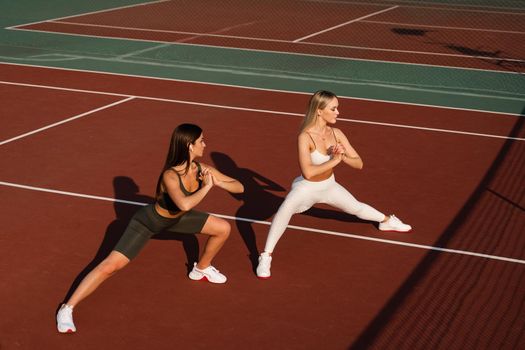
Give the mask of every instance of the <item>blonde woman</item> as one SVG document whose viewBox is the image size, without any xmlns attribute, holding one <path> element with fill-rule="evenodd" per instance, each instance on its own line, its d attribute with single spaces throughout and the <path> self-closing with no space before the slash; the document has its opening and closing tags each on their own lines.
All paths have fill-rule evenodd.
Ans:
<svg viewBox="0 0 525 350">
<path fill-rule="evenodd" d="M 338 100 L 336 95 L 328 91 L 317 91 L 310 99 L 308 110 L 301 126 L 298 138 L 298 146 L 299 162 L 302 175 L 298 177 L 293 181 L 291 190 L 275 215 L 270 228 L 264 251 L 260 254 L 258 266 L 256 270 L 258 278 L 267 279 L 272 275 L 270 271 L 273 251 L 278 241 L 283 234 L 293 214 L 305 211 L 317 203 L 325 203 L 364 220 L 379 222 L 379 230 L 386 231 L 408 232 L 412 229 L 410 225 L 405 224 L 392 214 L 388 216 L 368 205 L 359 201 L 349 192 L 335 181 L 334 169 L 342 163 L 356 169 L 362 169 L 363 161 L 341 130 L 331 126 L 336 123 L 338 115 Z"/>
</svg>

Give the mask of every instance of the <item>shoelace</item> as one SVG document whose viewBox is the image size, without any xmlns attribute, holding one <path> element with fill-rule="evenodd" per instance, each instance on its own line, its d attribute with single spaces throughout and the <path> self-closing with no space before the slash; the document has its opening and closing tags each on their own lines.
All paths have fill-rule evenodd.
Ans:
<svg viewBox="0 0 525 350">
<path fill-rule="evenodd" d="M 206 268 L 202 270 L 197 268 L 198 271 L 204 274 L 204 273 L 209 272 L 214 272 L 218 273 L 220 271 L 218 270 L 213 266 L 211 265 Z"/>
<path fill-rule="evenodd" d="M 401 223 L 401 222 L 396 216 L 392 214 L 390 217 L 391 221 L 392 219 L 394 223 Z"/>
<path fill-rule="evenodd" d="M 215 266 L 210 266 L 210 270 L 212 270 L 214 272 L 219 273 L 219 270 L 214 267 Z"/>
</svg>

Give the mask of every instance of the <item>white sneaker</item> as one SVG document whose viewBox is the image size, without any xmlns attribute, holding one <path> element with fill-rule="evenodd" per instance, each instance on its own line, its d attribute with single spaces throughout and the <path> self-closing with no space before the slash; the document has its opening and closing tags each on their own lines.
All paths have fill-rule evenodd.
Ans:
<svg viewBox="0 0 525 350">
<path fill-rule="evenodd" d="M 226 276 L 220 273 L 217 269 L 210 265 L 206 268 L 202 270 L 197 268 L 197 263 L 194 263 L 194 266 L 192 270 L 189 274 L 189 278 L 193 280 L 206 280 L 212 283 L 225 283 L 227 280 Z"/>
<path fill-rule="evenodd" d="M 259 261 L 256 271 L 258 278 L 263 279 L 267 279 L 271 277 L 271 272 L 270 272 L 272 257 L 267 253 L 262 252 L 258 259 Z"/>
<path fill-rule="evenodd" d="M 57 326 L 58 332 L 63 333 L 72 333 L 76 332 L 76 328 L 74 324 L 72 315 L 73 311 L 73 307 L 72 307 L 63 303 L 56 316 L 57 322 Z"/>
<path fill-rule="evenodd" d="M 379 223 L 379 230 L 383 231 L 404 232 L 408 232 L 412 230 L 412 226 L 405 224 L 399 219 L 394 215 L 390 215 L 389 219 L 387 221 Z"/>
</svg>

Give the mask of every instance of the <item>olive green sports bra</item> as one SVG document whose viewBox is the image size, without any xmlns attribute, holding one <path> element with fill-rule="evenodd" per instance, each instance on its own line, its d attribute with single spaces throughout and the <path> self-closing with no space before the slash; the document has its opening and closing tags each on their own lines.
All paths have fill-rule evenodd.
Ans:
<svg viewBox="0 0 525 350">
<path fill-rule="evenodd" d="M 180 212 L 181 210 L 176 205 L 171 198 L 167 192 L 162 192 L 157 201 L 160 207 L 167 210 L 171 212 Z M 198 187 L 194 192 L 190 192 L 185 188 L 180 175 L 176 171 L 176 173 L 179 178 L 180 188 L 183 193 L 187 196 L 191 195 L 198 191 L 202 186 L 202 180 L 198 177 L 200 177 L 201 167 L 200 163 L 196 162 L 195 163 L 198 169 L 197 175 Z"/>
</svg>

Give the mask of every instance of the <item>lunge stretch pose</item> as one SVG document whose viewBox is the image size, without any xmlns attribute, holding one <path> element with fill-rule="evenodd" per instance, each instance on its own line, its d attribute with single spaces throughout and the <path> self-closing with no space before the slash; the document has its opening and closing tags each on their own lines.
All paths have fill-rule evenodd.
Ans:
<svg viewBox="0 0 525 350">
<path fill-rule="evenodd" d="M 299 162 L 302 175 L 296 178 L 292 184 L 292 188 L 281 205 L 272 222 L 263 253 L 259 257 L 259 263 L 256 271 L 259 278 L 265 279 L 271 276 L 270 270 L 272 258 L 272 254 L 277 243 L 283 234 L 293 214 L 305 211 L 317 203 L 325 203 L 365 220 L 379 222 L 379 229 L 383 231 L 392 231 L 407 232 L 411 230 L 411 226 L 403 223 L 393 215 L 387 216 L 367 204 L 360 202 L 349 192 L 335 181 L 334 170 L 339 164 L 344 163 L 356 169 L 362 169 L 363 161 L 341 130 L 331 127 L 336 122 L 338 114 L 338 100 L 336 95 L 327 91 L 318 91 L 311 97 L 306 115 L 303 121 L 298 138 L 298 144 Z"/>
<path fill-rule="evenodd" d="M 242 193 L 244 189 L 242 184 L 236 180 L 225 175 L 208 165 L 196 162 L 195 159 L 203 155 L 205 145 L 201 128 L 192 124 L 181 124 L 173 132 L 166 161 L 158 180 L 156 192 L 156 203 L 145 206 L 134 215 L 120 240 L 108 257 L 104 260 L 83 279 L 68 301 L 62 305 L 57 314 L 57 328 L 60 333 L 76 332 L 72 314 L 75 306 L 94 291 L 102 282 L 129 263 L 131 259 L 135 258 L 148 241 L 153 235 L 164 231 L 188 234 L 202 233 L 209 236 L 200 259 L 194 266 L 189 275 L 190 279 L 197 280 L 205 279 L 213 283 L 225 283 L 227 278 L 211 265 L 212 260 L 228 238 L 230 231 L 230 224 L 223 219 L 192 209 L 202 201 L 212 188 L 216 186 L 233 193 Z"/>
</svg>

